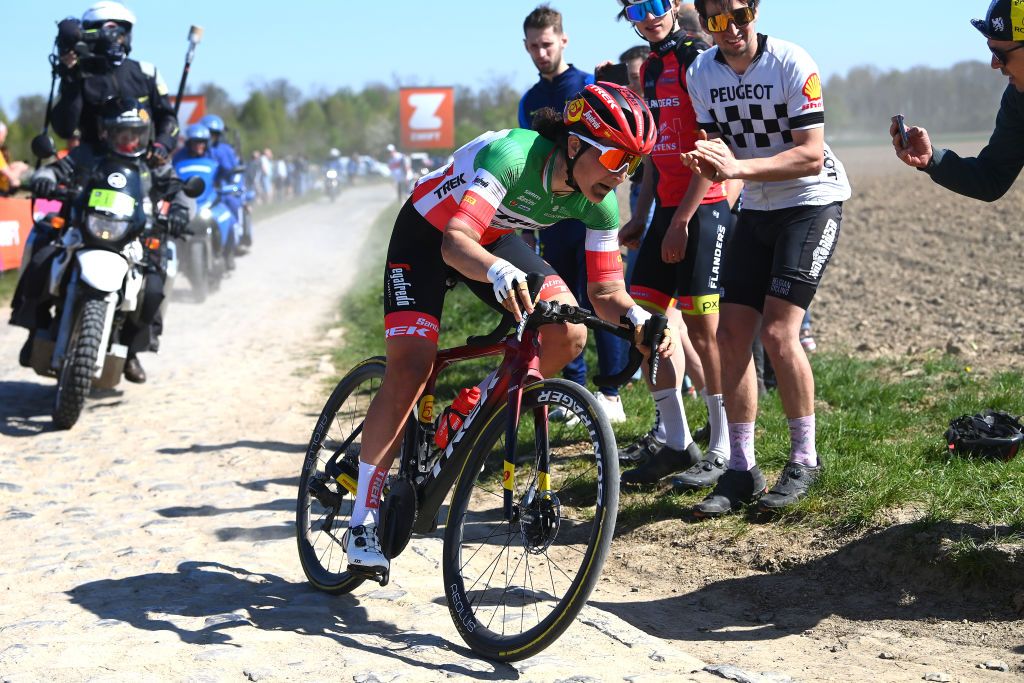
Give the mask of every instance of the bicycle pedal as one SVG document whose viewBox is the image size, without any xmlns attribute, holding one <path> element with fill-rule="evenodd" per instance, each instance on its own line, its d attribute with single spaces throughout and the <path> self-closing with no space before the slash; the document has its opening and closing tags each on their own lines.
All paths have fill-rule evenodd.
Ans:
<svg viewBox="0 0 1024 683">
<path fill-rule="evenodd" d="M 389 569 L 371 568 L 348 564 L 347 571 L 361 578 L 378 582 L 382 587 L 388 584 L 390 577 Z"/>
</svg>

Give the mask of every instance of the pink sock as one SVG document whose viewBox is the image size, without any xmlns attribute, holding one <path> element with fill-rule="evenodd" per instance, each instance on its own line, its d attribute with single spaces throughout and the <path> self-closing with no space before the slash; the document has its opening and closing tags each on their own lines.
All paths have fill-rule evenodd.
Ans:
<svg viewBox="0 0 1024 683">
<path fill-rule="evenodd" d="M 790 461 L 809 467 L 816 467 L 818 463 L 815 441 L 815 414 L 807 416 L 788 420 L 791 439 L 791 450 Z"/>
<path fill-rule="evenodd" d="M 755 423 L 735 423 L 729 422 L 728 427 L 730 446 L 730 455 L 728 469 L 740 471 L 750 471 L 756 464 L 754 448 Z"/>
</svg>

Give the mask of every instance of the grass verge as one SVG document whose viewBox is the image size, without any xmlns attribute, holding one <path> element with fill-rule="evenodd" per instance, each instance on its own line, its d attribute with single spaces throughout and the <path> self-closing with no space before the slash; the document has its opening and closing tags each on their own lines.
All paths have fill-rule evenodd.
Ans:
<svg viewBox="0 0 1024 683">
<path fill-rule="evenodd" d="M 977 377 L 954 358 L 925 355 L 896 360 L 868 360 L 821 351 L 812 357 L 816 383 L 817 445 L 827 467 L 813 492 L 780 521 L 785 524 L 848 531 L 889 524 L 909 516 L 924 523 L 956 522 L 1020 528 L 1024 525 L 1024 456 L 1008 463 L 950 455 L 942 435 L 953 417 L 991 407 L 1024 414 L 1024 374 L 1012 371 L 988 377 Z M 382 277 L 380 272 L 388 242 L 378 236 L 389 234 L 399 208 L 397 203 L 380 215 L 360 259 L 364 269 L 363 285 L 350 293 L 341 304 L 345 346 L 334 351 L 335 368 L 347 369 L 366 356 L 383 354 Z M 681 516 L 703 497 L 703 493 L 679 494 L 664 490 L 644 493 L 622 492 L 619 522 L 632 527 Z M 756 436 L 759 461 L 771 484 L 789 457 L 789 428 L 776 392 L 762 400 Z M 462 344 L 467 336 L 487 332 L 497 320 L 496 314 L 463 287 L 457 287 L 446 300 L 441 339 L 442 346 Z M 628 421 L 615 429 L 619 445 L 628 444 L 645 432 L 653 421 L 653 405 L 644 386 L 628 385 L 622 393 Z M 461 387 L 476 383 L 496 362 L 487 359 L 455 366 L 442 375 L 438 395 L 443 406 Z M 691 427 L 703 424 L 707 414 L 701 401 L 686 400 Z M 748 518 L 738 515 L 723 523 L 728 533 L 740 533 Z M 597 366 L 592 342 L 587 353 L 592 375 Z"/>
</svg>

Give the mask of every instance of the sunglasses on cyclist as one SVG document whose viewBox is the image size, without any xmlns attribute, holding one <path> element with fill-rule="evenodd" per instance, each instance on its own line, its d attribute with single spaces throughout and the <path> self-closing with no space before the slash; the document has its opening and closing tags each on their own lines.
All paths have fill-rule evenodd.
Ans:
<svg viewBox="0 0 1024 683">
<path fill-rule="evenodd" d="M 630 177 L 635 173 L 643 159 L 642 155 L 638 155 L 618 148 L 604 146 L 582 135 L 574 133 L 574 136 L 599 151 L 599 161 L 605 169 L 612 173 L 621 173 L 624 169 Z"/>
<path fill-rule="evenodd" d="M 639 4 L 628 4 L 625 8 L 625 15 L 628 20 L 632 22 L 640 22 L 645 20 L 648 14 L 652 14 L 656 18 L 662 17 L 672 11 L 672 0 L 648 0 Z"/>
<path fill-rule="evenodd" d="M 997 64 L 1001 66 L 1006 66 L 1008 57 L 1007 58 L 1008 53 L 1024 48 L 1024 44 L 1020 44 L 1005 50 L 993 47 L 989 47 L 990 50 Z"/>
<path fill-rule="evenodd" d="M 730 22 L 734 23 L 738 28 L 747 26 L 755 19 L 755 11 L 749 7 L 744 7 L 735 10 L 708 17 L 706 23 L 708 31 L 712 33 L 719 33 L 727 30 Z"/>
</svg>

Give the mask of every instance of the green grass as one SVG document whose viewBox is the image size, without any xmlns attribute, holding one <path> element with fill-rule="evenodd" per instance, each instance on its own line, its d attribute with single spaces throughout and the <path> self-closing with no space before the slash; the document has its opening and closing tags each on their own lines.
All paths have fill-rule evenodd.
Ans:
<svg viewBox="0 0 1024 683">
<path fill-rule="evenodd" d="M 811 494 L 782 519 L 782 523 L 847 531 L 887 524 L 897 517 L 936 523 L 945 521 L 1020 527 L 1024 524 L 1024 456 L 1007 463 L 950 455 L 942 435 L 953 417 L 991 407 L 1024 414 L 1024 375 L 1014 371 L 983 378 L 972 374 L 954 358 L 927 356 L 898 360 L 868 360 L 820 351 L 812 357 L 816 383 L 817 446 L 827 468 Z M 341 303 L 345 346 L 334 351 L 335 368 L 347 368 L 368 355 L 383 354 L 382 267 L 389 233 L 399 207 L 395 205 L 383 213 L 369 234 L 373 236 L 360 259 L 365 269 L 362 284 Z M 462 344 L 467 336 L 489 332 L 498 315 L 460 286 L 446 300 L 441 339 L 442 347 Z M 762 401 L 756 438 L 759 463 L 772 483 L 789 457 L 788 425 L 776 392 Z M 642 493 L 623 492 L 620 503 L 620 522 L 634 527 L 662 519 L 677 518 L 703 497 L 700 493 L 680 495 L 661 491 Z M 628 421 L 615 429 L 618 444 L 628 444 L 651 427 L 653 406 L 645 387 L 629 386 L 622 392 Z M 477 383 L 497 362 L 489 359 L 454 366 L 441 376 L 437 394 L 440 405 L 446 405 L 459 388 Z M 707 417 L 702 401 L 686 400 L 690 426 L 701 426 Z M 737 515 L 725 526 L 733 533 L 741 533 L 748 521 Z M 587 352 L 592 374 L 597 365 L 592 342 Z"/>
<path fill-rule="evenodd" d="M 18 269 L 14 268 L 6 271 L 0 272 L 0 308 L 4 309 L 8 309 L 18 280 Z"/>
</svg>

